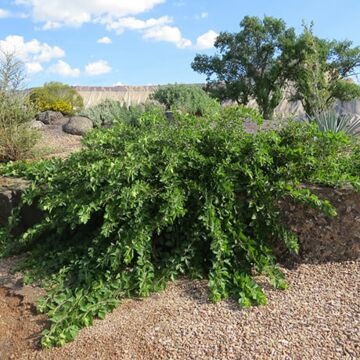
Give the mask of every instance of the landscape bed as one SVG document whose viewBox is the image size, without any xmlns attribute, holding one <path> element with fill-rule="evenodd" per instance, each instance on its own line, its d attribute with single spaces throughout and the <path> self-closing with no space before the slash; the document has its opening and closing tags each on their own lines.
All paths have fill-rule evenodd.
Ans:
<svg viewBox="0 0 360 360">
<path fill-rule="evenodd" d="M 128 105 L 110 98 L 86 109 L 79 88 L 53 81 L 29 90 L 23 90 L 25 64 L 18 55 L 0 47 L 0 358 L 38 359 L 77 358 L 170 359 L 360 358 L 359 280 L 360 270 L 360 117 L 356 114 L 344 114 L 338 104 L 360 98 L 360 85 L 353 80 L 360 65 L 360 47 L 354 47 L 351 41 L 326 40 L 315 36 L 313 25 L 303 22 L 301 34 L 280 19 L 244 16 L 238 33 L 220 32 L 214 40 L 215 55 L 197 54 L 191 65 L 194 71 L 206 76 L 206 85 L 158 85 L 144 102 Z M 296 105 L 299 112 L 279 118 L 277 112 L 286 101 Z"/>
<path fill-rule="evenodd" d="M 290 198 L 295 202 L 318 209 L 331 217 L 336 215 L 336 209 L 325 197 L 321 200 L 311 189 L 302 187 L 303 182 L 340 186 L 350 183 L 357 191 L 359 184 L 359 152 L 356 144 L 344 134 L 321 133 L 314 124 L 292 123 L 278 131 L 259 131 L 252 135 L 244 132 L 243 123 L 251 117 L 256 122 L 262 121 L 253 110 L 231 107 L 206 118 L 177 114 L 171 122 L 157 108 L 145 113 L 135 122 L 115 124 L 112 128 L 93 131 L 85 138 L 83 149 L 64 160 L 56 159 L 30 163 L 17 162 L 3 166 L 2 175 L 21 176 L 31 180 L 33 185 L 23 192 L 22 203 L 29 205 L 35 203 L 44 213 L 43 220 L 15 238 L 10 234 L 18 220 L 15 212 L 2 236 L 3 254 L 30 252 L 30 257 L 16 268 L 26 271 L 25 282 L 40 281 L 47 290 L 47 296 L 37 307 L 49 316 L 51 327 L 43 333 L 42 346 L 62 345 L 73 339 L 81 328 L 91 324 L 96 317 L 102 319 L 118 305 L 118 300 L 131 296 L 145 297 L 164 288 L 167 282 L 183 276 L 209 279 L 210 300 L 215 302 L 230 297 L 236 299 L 242 307 L 266 303 L 266 296 L 253 277 L 255 273 L 266 275 L 273 286 L 283 289 L 287 288 L 285 277 L 277 265 L 272 250 L 282 243 L 295 255 L 299 250 L 297 238 L 282 222 L 278 200 Z"/>
</svg>

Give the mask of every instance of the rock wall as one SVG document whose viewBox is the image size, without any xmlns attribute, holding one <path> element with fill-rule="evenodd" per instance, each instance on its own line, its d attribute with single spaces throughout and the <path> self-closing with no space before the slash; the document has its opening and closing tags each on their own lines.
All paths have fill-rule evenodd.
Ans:
<svg viewBox="0 0 360 360">
<path fill-rule="evenodd" d="M 29 186 L 29 182 L 21 179 L 16 179 L 0 177 L 0 226 L 6 225 L 8 217 L 11 213 L 12 209 L 18 204 L 20 200 L 21 192 Z"/>
<path fill-rule="evenodd" d="M 306 186 L 321 199 L 327 199 L 336 208 L 337 216 L 333 217 L 328 217 L 312 208 L 287 201 L 280 202 L 283 210 L 283 221 L 290 229 L 298 235 L 300 248 L 299 256 L 294 259 L 309 262 L 321 262 L 334 261 L 355 260 L 360 258 L 360 194 L 355 192 L 351 187 L 346 187 L 338 189 L 315 186 Z M 288 259 L 288 253 L 283 247 L 278 253 L 280 260 Z"/>
<path fill-rule="evenodd" d="M 8 178 L 0 177 L 0 227 L 5 226 L 12 211 L 20 202 L 21 194 L 30 184 L 30 182 L 22 179 L 14 178 Z M 24 206 L 21 212 L 21 220 L 17 227 L 13 230 L 15 235 L 20 233 L 37 223 L 42 218 L 42 213 L 34 206 Z"/>
</svg>

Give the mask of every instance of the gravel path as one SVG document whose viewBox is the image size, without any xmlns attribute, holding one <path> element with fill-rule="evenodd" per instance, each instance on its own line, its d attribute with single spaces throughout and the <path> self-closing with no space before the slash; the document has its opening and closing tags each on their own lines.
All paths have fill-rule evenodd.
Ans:
<svg viewBox="0 0 360 360">
<path fill-rule="evenodd" d="M 290 286 L 286 291 L 273 290 L 266 283 L 262 282 L 269 299 L 268 305 L 242 310 L 233 301 L 224 301 L 217 304 L 209 303 L 206 282 L 182 280 L 170 285 L 165 292 L 140 300 L 127 300 L 103 321 L 95 321 L 93 326 L 82 330 L 76 341 L 61 348 L 43 351 L 32 348 L 14 354 L 14 359 L 139 359 L 143 360 L 158 359 L 317 359 L 360 359 L 360 261 L 354 262 L 314 264 L 303 264 L 291 270 L 285 269 Z"/>
</svg>

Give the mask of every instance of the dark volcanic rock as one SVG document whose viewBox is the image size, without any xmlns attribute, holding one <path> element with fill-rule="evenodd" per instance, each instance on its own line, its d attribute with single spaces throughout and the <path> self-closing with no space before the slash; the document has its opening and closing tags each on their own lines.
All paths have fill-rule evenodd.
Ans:
<svg viewBox="0 0 360 360">
<path fill-rule="evenodd" d="M 37 114 L 36 119 L 37 120 L 47 125 L 62 125 L 67 122 L 67 118 L 65 118 L 61 112 L 59 112 L 48 110 Z"/>
<path fill-rule="evenodd" d="M 10 178 L 0 177 L 0 227 L 6 225 L 11 212 L 20 202 L 21 194 L 30 184 L 30 182 L 23 179 L 15 178 Z M 35 224 L 41 220 L 42 214 L 40 210 L 34 205 L 30 206 L 24 205 L 21 211 L 21 220 L 14 231 L 15 235 L 22 232 Z"/>
</svg>

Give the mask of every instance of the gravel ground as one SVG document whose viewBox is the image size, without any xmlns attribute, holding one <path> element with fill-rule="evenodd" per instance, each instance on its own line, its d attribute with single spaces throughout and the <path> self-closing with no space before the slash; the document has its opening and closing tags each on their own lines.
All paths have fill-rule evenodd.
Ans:
<svg viewBox="0 0 360 360">
<path fill-rule="evenodd" d="M 62 131 L 62 125 L 45 125 L 45 127 L 40 130 L 41 137 L 38 143 L 34 149 L 36 153 L 36 158 L 67 157 L 71 153 L 80 149 L 81 147 L 81 136 L 71 135 L 66 133 Z"/>
<path fill-rule="evenodd" d="M 225 301 L 215 304 L 209 303 L 207 289 L 205 281 L 195 281 L 181 280 L 172 284 L 163 292 L 142 300 L 126 300 L 102 321 L 95 321 L 93 326 L 82 330 L 74 342 L 53 350 L 38 350 L 33 346 L 19 352 L 14 349 L 12 359 L 139 359 L 143 360 L 158 359 L 317 359 L 360 359 L 360 261 L 353 262 L 313 264 L 302 264 L 292 269 L 284 269 L 290 285 L 289 290 L 281 291 L 270 288 L 264 280 L 260 278 L 269 299 L 267 306 L 240 309 L 233 301 Z"/>
</svg>

